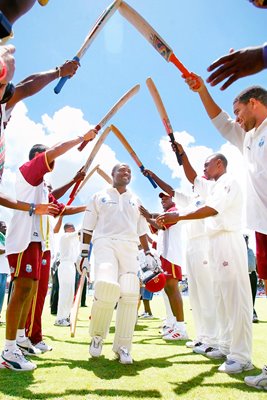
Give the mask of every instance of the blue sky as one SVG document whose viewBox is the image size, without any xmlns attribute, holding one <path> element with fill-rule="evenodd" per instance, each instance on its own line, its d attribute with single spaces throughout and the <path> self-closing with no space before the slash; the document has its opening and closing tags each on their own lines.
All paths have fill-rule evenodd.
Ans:
<svg viewBox="0 0 267 400">
<path fill-rule="evenodd" d="M 234 150 L 229 148 L 213 127 L 205 113 L 197 95 L 189 91 L 178 71 L 172 64 L 168 64 L 134 28 L 116 12 L 96 38 L 81 61 L 81 67 L 74 78 L 67 83 L 59 96 L 53 93 L 54 82 L 35 96 L 16 106 L 7 133 L 8 151 L 7 168 L 4 178 L 4 189 L 13 194 L 14 170 L 26 160 L 29 147 L 40 140 L 45 140 L 49 146 L 57 141 L 84 133 L 90 124 L 95 125 L 106 112 L 129 88 L 138 83 L 142 86 L 140 92 L 123 107 L 111 121 L 123 132 L 146 167 L 154 171 L 173 186 L 189 190 L 167 142 L 165 131 L 145 83 L 147 77 L 151 76 L 156 84 L 163 100 L 176 134 L 188 151 L 196 168 L 201 173 L 201 165 L 206 156 L 212 152 L 224 149 L 231 160 L 231 166 L 237 175 L 243 169 L 242 160 Z M 236 49 L 261 44 L 266 40 L 267 10 L 257 9 L 245 0 L 204 1 L 196 0 L 187 1 L 169 0 L 165 2 L 157 0 L 128 0 L 129 4 L 137 10 L 158 32 L 173 49 L 176 55 L 188 69 L 207 78 L 206 68 L 215 59 L 228 52 L 231 47 Z M 16 53 L 16 70 L 14 84 L 32 73 L 50 69 L 73 57 L 96 20 L 103 10 L 110 4 L 111 0 L 50 0 L 47 6 L 41 8 L 38 3 L 14 25 Z M 139 172 L 137 167 L 115 137 L 109 137 L 97 161 L 106 172 L 110 172 L 113 161 L 129 162 L 133 170 L 133 181 L 131 187 L 139 196 L 148 209 L 161 210 L 158 193 Z M 232 99 L 244 88 L 253 84 L 266 85 L 266 71 L 256 75 L 240 80 L 222 93 L 217 86 L 210 90 L 219 105 L 232 114 Z M 91 149 L 89 145 L 82 154 L 75 151 L 56 165 L 55 173 L 49 178 L 55 186 L 66 182 L 83 164 Z M 86 202 L 91 194 L 102 187 L 104 182 L 95 176 L 88 184 L 75 204 Z"/>
</svg>

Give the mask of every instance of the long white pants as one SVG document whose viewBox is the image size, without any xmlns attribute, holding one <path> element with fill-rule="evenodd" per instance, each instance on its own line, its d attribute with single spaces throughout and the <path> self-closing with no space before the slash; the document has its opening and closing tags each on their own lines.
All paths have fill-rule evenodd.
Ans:
<svg viewBox="0 0 267 400">
<path fill-rule="evenodd" d="M 76 273 L 76 269 L 73 261 L 63 260 L 65 261 L 61 261 L 58 269 L 59 291 L 58 309 L 57 314 L 57 320 L 64 319 L 69 317 L 74 297 L 75 279 Z"/>
<path fill-rule="evenodd" d="M 118 301 L 118 305 L 116 319 L 116 326 L 113 347 L 113 351 L 117 352 L 120 346 L 125 346 L 130 352 L 136 319 L 137 307 L 139 296 L 139 292 L 140 288 L 137 276 L 139 265 L 137 258 L 138 252 L 137 244 L 132 242 L 111 239 L 109 238 L 102 238 L 94 240 L 95 274 L 95 285 L 99 282 L 106 282 L 120 284 L 120 295 Z M 113 309 L 107 305 L 105 312 L 103 312 L 103 306 L 107 303 L 109 299 L 104 297 L 104 292 L 101 299 L 101 313 L 102 319 L 98 325 L 97 316 L 98 302 L 96 298 L 94 301 L 91 314 L 95 316 L 94 321 L 92 317 L 89 330 L 92 337 L 98 334 L 100 325 L 104 336 L 106 331 L 108 331 L 113 312 Z"/>
<path fill-rule="evenodd" d="M 186 261 L 188 281 L 189 291 L 189 299 L 192 310 L 193 317 L 196 333 L 196 340 L 206 344 L 212 347 L 216 347 L 218 344 L 218 327 L 215 307 L 214 292 L 213 275 L 211 270 L 212 266 L 209 260 L 209 241 L 207 236 L 200 236 L 188 240 L 186 252 Z"/>
<path fill-rule="evenodd" d="M 214 286 L 216 310 L 219 326 L 219 349 L 226 355 L 228 359 L 243 363 L 251 361 L 252 347 L 252 321 L 253 309 L 251 291 L 247 267 L 247 252 L 245 242 L 243 236 L 240 232 L 222 232 L 210 237 L 210 261 L 212 266 Z"/>
</svg>

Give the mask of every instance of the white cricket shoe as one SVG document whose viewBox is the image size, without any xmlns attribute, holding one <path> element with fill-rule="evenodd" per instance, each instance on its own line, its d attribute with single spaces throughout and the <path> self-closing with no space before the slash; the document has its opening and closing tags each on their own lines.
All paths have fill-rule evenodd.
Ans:
<svg viewBox="0 0 267 400">
<path fill-rule="evenodd" d="M 174 330 L 168 334 L 167 334 L 162 337 L 164 340 L 173 341 L 182 340 L 186 340 L 188 339 L 188 335 L 186 331 L 181 331 L 177 329 Z"/>
<path fill-rule="evenodd" d="M 218 369 L 219 372 L 223 372 L 229 374 L 241 373 L 245 371 L 248 371 L 254 369 L 254 368 L 253 364 L 249 361 L 247 363 L 243 364 L 233 360 L 228 360 L 224 362 Z"/>
<path fill-rule="evenodd" d="M 48 351 L 52 351 L 53 348 L 45 343 L 44 341 L 41 341 L 39 342 L 33 346 L 38 349 L 43 353 L 47 352 Z"/>
<path fill-rule="evenodd" d="M 55 321 L 54 325 L 57 326 L 62 326 L 66 327 L 70 326 L 70 323 L 69 318 L 64 318 L 66 319 L 60 319 Z"/>
<path fill-rule="evenodd" d="M 208 358 L 213 359 L 221 359 L 226 357 L 227 356 L 218 349 L 214 348 L 212 348 L 211 351 L 206 352 L 205 354 Z"/>
<path fill-rule="evenodd" d="M 4 350 L 1 355 L 0 358 L 0 368 L 4 368 L 20 372 L 23 371 L 31 371 L 37 368 L 36 364 L 33 363 L 25 358 L 20 349 L 16 349 L 12 351 L 8 351 Z"/>
<path fill-rule="evenodd" d="M 89 347 L 89 354 L 93 357 L 98 357 L 101 355 L 103 343 L 103 340 L 101 336 L 94 336 L 92 339 L 91 343 Z"/>
<path fill-rule="evenodd" d="M 204 355 L 208 355 L 206 354 L 212 352 L 216 350 L 217 352 L 217 349 L 215 349 L 212 347 L 208 345 L 203 343 L 203 344 L 194 347 L 193 350 L 194 353 Z"/>
<path fill-rule="evenodd" d="M 187 348 L 189 348 L 193 349 L 194 347 L 198 347 L 202 345 L 203 343 L 199 341 L 195 340 L 191 341 L 187 341 L 185 345 L 186 345 Z"/>
<path fill-rule="evenodd" d="M 133 360 L 127 348 L 123 346 L 119 348 L 117 352 L 117 356 L 121 364 L 132 364 L 133 362 Z"/>
<path fill-rule="evenodd" d="M 23 355 L 33 355 L 31 356 L 39 355 L 42 353 L 40 349 L 36 348 L 31 342 L 29 338 L 25 338 L 27 339 L 22 342 L 16 342 L 18 348 L 22 351 Z"/>
<path fill-rule="evenodd" d="M 262 370 L 262 373 L 258 375 L 254 376 L 248 376 L 244 378 L 244 382 L 249 386 L 259 389 L 267 390 L 267 365 L 265 365 Z"/>
</svg>

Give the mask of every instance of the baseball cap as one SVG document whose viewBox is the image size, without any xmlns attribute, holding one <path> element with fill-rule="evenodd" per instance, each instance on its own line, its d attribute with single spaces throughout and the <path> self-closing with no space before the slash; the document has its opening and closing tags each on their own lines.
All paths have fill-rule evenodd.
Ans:
<svg viewBox="0 0 267 400">
<path fill-rule="evenodd" d="M 159 195 L 160 198 L 167 197 L 173 197 L 168 194 L 163 192 L 162 192 L 160 192 Z"/>
</svg>

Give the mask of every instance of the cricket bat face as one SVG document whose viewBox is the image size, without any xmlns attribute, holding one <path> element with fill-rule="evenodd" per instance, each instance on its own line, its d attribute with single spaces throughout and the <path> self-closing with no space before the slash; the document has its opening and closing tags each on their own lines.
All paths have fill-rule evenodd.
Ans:
<svg viewBox="0 0 267 400">
<path fill-rule="evenodd" d="M 123 16 L 126 19 L 138 30 L 157 51 L 168 63 L 171 55 L 173 53 L 172 49 L 144 18 L 137 12 L 125 2 L 122 1 L 120 6 L 119 11 Z"/>
</svg>

